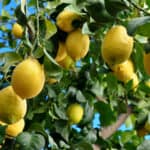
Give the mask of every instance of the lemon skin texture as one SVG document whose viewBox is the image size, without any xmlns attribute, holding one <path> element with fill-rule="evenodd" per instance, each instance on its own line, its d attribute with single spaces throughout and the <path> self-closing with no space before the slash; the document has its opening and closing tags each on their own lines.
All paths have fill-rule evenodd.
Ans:
<svg viewBox="0 0 150 150">
<path fill-rule="evenodd" d="M 131 78 L 134 72 L 134 66 L 131 60 L 128 60 L 124 62 L 123 63 L 114 65 L 112 68 L 114 74 L 117 78 L 119 80 L 123 82 L 129 81 Z"/>
<path fill-rule="evenodd" d="M 120 25 L 119 25 L 112 27 L 106 34 L 102 43 L 101 50 L 102 56 L 105 62 L 109 64 L 109 65 L 113 65 L 118 64 L 123 62 L 129 58 L 132 52 L 133 46 L 133 38 L 129 36 L 128 35 L 125 27 Z"/>
<path fill-rule="evenodd" d="M 72 104 L 68 107 L 67 111 L 67 115 L 70 123 L 73 124 L 77 124 L 81 121 L 83 117 L 84 111 L 81 105 L 74 103 L 76 104 Z"/>
<path fill-rule="evenodd" d="M 23 118 L 21 119 L 15 123 L 11 124 L 7 124 L 1 121 L 0 120 L 0 125 L 4 125 L 2 126 L 7 125 L 6 130 L 6 135 L 8 138 L 15 137 L 20 134 L 23 130 L 25 125 L 25 122 Z"/>
<path fill-rule="evenodd" d="M 36 96 L 40 93 L 44 86 L 45 80 L 45 75 L 43 66 L 35 59 L 33 58 L 27 58 L 17 65 L 12 74 L 12 81 L 11 79 L 12 86 L 14 90 L 20 97 L 28 99 L 32 98 Z"/>
<path fill-rule="evenodd" d="M 18 121 L 25 116 L 27 109 L 27 105 L 26 100 L 24 100 L 15 93 L 12 87 L 13 86 L 9 86 L 5 88 L 0 91 L 0 120 L 6 123 L 11 124 L 9 123 L 14 123 Z"/>
<path fill-rule="evenodd" d="M 14 36 L 14 37 L 18 38 L 22 38 L 24 30 L 22 26 L 20 24 L 16 23 L 15 23 L 12 28 L 12 33 Z"/>
<path fill-rule="evenodd" d="M 72 59 L 76 61 L 80 59 L 85 57 L 87 54 L 89 49 L 90 41 L 89 36 L 87 34 L 83 34 L 81 30 L 79 29 L 78 29 L 74 31 L 69 33 L 67 37 L 66 42 L 67 51 L 68 55 L 72 57 Z"/>
<path fill-rule="evenodd" d="M 144 56 L 144 67 L 147 74 L 150 75 L 150 53 L 145 54 L 147 53 L 145 53 Z"/>
<path fill-rule="evenodd" d="M 73 11 L 67 10 L 63 10 L 63 11 L 59 13 L 56 19 L 56 23 L 57 25 L 62 31 L 69 32 L 73 31 L 75 29 L 73 25 L 73 21 L 78 20 L 80 20 L 80 15 Z"/>
</svg>

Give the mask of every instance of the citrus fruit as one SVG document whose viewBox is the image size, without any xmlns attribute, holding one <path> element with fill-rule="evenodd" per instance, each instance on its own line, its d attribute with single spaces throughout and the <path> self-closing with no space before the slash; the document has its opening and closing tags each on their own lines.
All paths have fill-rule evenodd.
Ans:
<svg viewBox="0 0 150 150">
<path fill-rule="evenodd" d="M 17 65 L 15 69 L 13 71 L 12 75 L 12 79 L 11 83 L 14 90 L 20 97 L 25 98 L 32 98 L 36 96 L 40 93 L 43 88 L 45 80 L 44 68 L 43 67 L 36 59 L 32 58 L 27 58 Z"/>
<path fill-rule="evenodd" d="M 102 43 L 101 50 L 104 61 L 110 65 L 113 65 L 118 64 L 123 62 L 129 58 L 132 52 L 133 46 L 133 38 L 128 35 L 125 27 L 120 25 L 115 25 L 117 26 L 112 27 L 106 34 Z"/>
<path fill-rule="evenodd" d="M 147 74 L 150 75 L 150 53 L 146 53 L 148 54 L 144 53 L 144 67 Z"/>
<path fill-rule="evenodd" d="M 6 136 L 9 137 L 15 137 L 20 134 L 23 130 L 25 125 L 24 119 L 23 118 L 21 119 L 15 123 L 11 124 L 7 124 L 1 121 L 0 120 L 0 125 L 7 125 L 6 130 Z"/>
<path fill-rule="evenodd" d="M 74 21 L 76 21 L 80 20 L 80 15 L 73 11 L 69 10 L 63 10 L 63 11 L 59 13 L 56 19 L 56 23 L 57 25 L 62 31 L 69 32 L 73 31 L 75 28 L 73 25 Z"/>
<path fill-rule="evenodd" d="M 64 68 L 67 69 L 73 68 L 74 64 L 74 62 L 72 58 L 68 55 L 66 55 L 61 61 L 57 61 L 58 64 Z"/>
<path fill-rule="evenodd" d="M 18 121 L 25 116 L 27 109 L 27 105 L 26 100 L 24 100 L 15 93 L 12 87 L 13 86 L 9 86 L 5 88 L 0 91 L 0 120 L 4 122 L 9 124 L 10 123 L 14 123 Z"/>
<path fill-rule="evenodd" d="M 67 109 L 67 114 L 69 121 L 71 124 L 75 124 L 79 123 L 82 119 L 84 111 L 82 106 L 80 104 L 74 103 L 75 104 L 71 104 Z"/>
<path fill-rule="evenodd" d="M 123 82 L 125 82 L 131 79 L 132 76 L 134 72 L 134 66 L 131 60 L 126 60 L 125 62 L 118 64 L 114 65 L 112 68 L 113 72 L 117 78 L 119 80 Z"/>
<path fill-rule="evenodd" d="M 68 55 L 72 57 L 73 61 L 74 59 L 75 61 L 80 59 L 86 56 L 87 52 L 88 54 L 89 46 L 90 42 L 89 37 L 87 34 L 83 34 L 81 30 L 79 29 L 76 30 L 69 33 L 66 39 L 66 43 L 67 51 Z"/>
<path fill-rule="evenodd" d="M 61 42 L 59 42 L 58 47 L 57 56 L 56 54 L 55 60 L 59 62 L 60 61 L 64 59 L 67 55 L 67 51 L 66 48 L 65 43 Z"/>
<path fill-rule="evenodd" d="M 20 38 L 23 36 L 24 29 L 23 28 L 20 24 L 17 23 L 14 23 L 12 29 L 12 34 L 15 36 L 13 37 Z"/>
</svg>

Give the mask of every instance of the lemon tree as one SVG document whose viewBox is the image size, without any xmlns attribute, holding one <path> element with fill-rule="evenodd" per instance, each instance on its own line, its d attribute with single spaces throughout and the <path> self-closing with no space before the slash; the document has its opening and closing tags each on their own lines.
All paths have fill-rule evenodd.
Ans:
<svg viewBox="0 0 150 150">
<path fill-rule="evenodd" d="M 150 142 L 147 138 L 150 133 L 150 64 L 149 60 L 150 52 L 150 0 L 138 0 L 134 1 L 130 0 L 54 0 L 3 0 L 0 4 L 0 147 L 5 150 L 11 149 L 20 150 L 83 150 L 111 149 L 139 150 L 149 148 Z M 124 131 L 122 125 L 126 126 Z"/>
</svg>

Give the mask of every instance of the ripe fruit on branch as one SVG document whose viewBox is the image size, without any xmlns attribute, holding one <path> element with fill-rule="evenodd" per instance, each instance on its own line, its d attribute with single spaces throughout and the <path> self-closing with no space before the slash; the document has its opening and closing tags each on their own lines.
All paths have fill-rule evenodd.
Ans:
<svg viewBox="0 0 150 150">
<path fill-rule="evenodd" d="M 13 23 L 12 31 L 12 35 L 13 33 L 14 37 L 18 38 L 22 38 L 24 30 L 22 26 L 20 24 L 16 23 L 14 25 Z"/>
<path fill-rule="evenodd" d="M 15 123 L 11 124 L 7 124 L 1 121 L 0 120 L 0 125 L 3 125 L 1 126 L 7 125 L 6 130 L 6 137 L 10 138 L 15 137 L 20 134 L 23 130 L 25 125 L 25 122 L 23 118 L 21 119 Z"/>
<path fill-rule="evenodd" d="M 117 78 L 119 80 L 123 82 L 126 82 L 130 80 L 134 72 L 134 66 L 131 60 L 126 60 L 125 62 L 118 64 L 115 65 L 111 67 L 114 73 L 114 74 Z"/>
<path fill-rule="evenodd" d="M 80 104 L 74 103 L 75 104 L 71 104 L 67 109 L 67 115 L 70 123 L 72 124 L 76 124 L 80 122 L 82 120 L 84 111 L 82 106 Z"/>
<path fill-rule="evenodd" d="M 81 18 L 79 14 L 73 11 L 69 10 L 63 10 L 63 11 L 59 13 L 56 19 L 56 23 L 57 25 L 62 31 L 69 32 L 73 31 L 75 28 L 73 25 L 74 22 L 76 21 L 80 21 L 80 17 Z"/>
<path fill-rule="evenodd" d="M 133 46 L 133 38 L 128 35 L 125 27 L 121 26 L 122 25 L 119 25 L 112 27 L 106 34 L 102 43 L 101 50 L 104 61 L 110 65 L 113 65 L 118 64 L 123 62 L 129 58 L 132 52 Z"/>
<path fill-rule="evenodd" d="M 74 63 L 73 59 L 67 54 L 67 49 L 65 43 L 61 42 L 59 42 L 59 45 L 57 54 L 55 58 L 56 62 L 61 66 L 64 68 L 68 69 L 72 67 L 73 67 Z"/>
<path fill-rule="evenodd" d="M 27 58 L 17 65 L 12 74 L 12 79 L 11 83 L 14 90 L 20 97 L 25 98 L 32 98 L 36 96 L 40 93 L 43 88 L 45 80 L 44 68 L 43 67 L 36 59 L 31 58 Z"/>
<path fill-rule="evenodd" d="M 67 51 L 68 55 L 72 57 L 72 59 L 76 61 L 77 60 L 81 59 L 81 58 L 85 57 L 88 52 L 89 48 L 90 42 L 89 36 L 87 34 L 83 34 L 81 30 L 79 29 L 78 29 L 74 31 L 69 33 L 67 37 L 66 42 Z"/>
<path fill-rule="evenodd" d="M 144 53 L 144 67 L 147 74 L 150 75 L 150 53 L 146 53 L 148 54 Z"/>
<path fill-rule="evenodd" d="M 13 86 L 9 86 L 5 88 L 0 91 L 0 120 L 4 122 L 9 124 L 14 123 L 18 121 L 25 116 L 27 109 L 27 105 L 26 100 L 24 100 L 15 93 L 12 87 Z"/>
</svg>

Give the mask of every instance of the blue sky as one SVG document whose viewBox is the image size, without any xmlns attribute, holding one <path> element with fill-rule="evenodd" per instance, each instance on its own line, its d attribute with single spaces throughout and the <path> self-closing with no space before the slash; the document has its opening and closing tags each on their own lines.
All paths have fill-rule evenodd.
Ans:
<svg viewBox="0 0 150 150">
<path fill-rule="evenodd" d="M 9 11 L 10 14 L 13 14 L 14 13 L 13 8 L 15 8 L 17 5 L 15 1 L 16 0 L 11 0 L 11 3 L 8 5 L 4 7 L 3 6 L 3 10 Z M 97 112 L 94 117 L 93 123 L 92 123 L 94 128 L 99 128 L 100 126 L 100 119 L 99 121 L 100 116 Z M 129 127 L 127 128 L 124 123 L 119 129 L 120 130 L 124 130 L 122 131 L 127 130 L 131 130 L 132 128 L 133 127 Z M 4 52 L 9 51 L 13 50 L 8 47 L 4 47 L 6 48 L 0 48 L 0 53 L 6 51 Z M 0 16 L 2 13 L 2 2 L 0 2 Z M 7 24 L 7 28 L 10 29 L 11 28 L 11 24 Z M 0 43 L 2 40 L 2 34 L 0 31 Z M 32 9 L 28 10 L 31 14 L 34 10 L 31 8 Z M 150 139 L 150 136 L 146 136 L 146 139 Z"/>
</svg>

